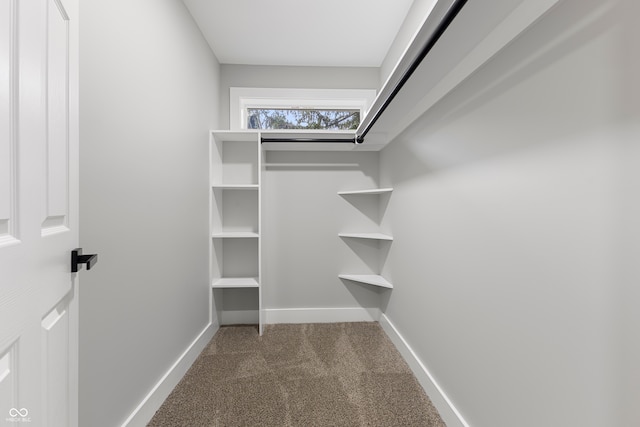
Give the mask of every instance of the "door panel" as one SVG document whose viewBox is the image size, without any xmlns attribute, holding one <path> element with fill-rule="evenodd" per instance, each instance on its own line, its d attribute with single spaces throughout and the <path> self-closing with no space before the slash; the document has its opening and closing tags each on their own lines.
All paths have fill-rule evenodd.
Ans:
<svg viewBox="0 0 640 427">
<path fill-rule="evenodd" d="M 13 426 L 28 423 L 39 426 L 77 427 L 77 273 L 70 272 L 70 251 L 78 246 L 78 115 L 77 0 L 0 0 L 0 426 Z"/>
<path fill-rule="evenodd" d="M 17 62 L 17 53 L 15 33 L 15 21 L 16 17 L 15 0 L 0 0 L 0 57 L 2 61 L 0 65 L 0 247 L 15 241 L 15 211 L 16 191 L 15 166 L 16 156 L 15 138 L 16 120 L 15 73 Z"/>
<path fill-rule="evenodd" d="M 17 376 L 18 372 L 17 360 L 18 348 L 17 342 L 13 342 L 3 353 L 0 354 L 0 402 L 7 402 L 11 408 L 17 407 L 17 392 L 18 380 Z"/>
<path fill-rule="evenodd" d="M 68 389 L 69 373 L 69 352 L 70 326 L 68 301 L 66 299 L 46 315 L 41 324 L 42 332 L 43 378 L 42 377 L 45 400 L 43 404 L 43 416 L 48 425 L 61 426 L 69 425 L 69 404 L 70 398 Z"/>
<path fill-rule="evenodd" d="M 58 0 L 48 0 L 47 63 L 47 111 L 46 190 L 46 209 L 44 217 L 42 234 L 46 235 L 67 230 L 68 221 L 68 121 L 68 51 L 69 47 L 68 34 L 68 18 L 63 6 Z"/>
</svg>

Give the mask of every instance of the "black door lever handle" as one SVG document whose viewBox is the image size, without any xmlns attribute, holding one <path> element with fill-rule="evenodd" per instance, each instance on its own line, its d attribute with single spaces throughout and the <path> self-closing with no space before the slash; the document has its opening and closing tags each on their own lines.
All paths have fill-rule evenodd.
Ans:
<svg viewBox="0 0 640 427">
<path fill-rule="evenodd" d="M 98 254 L 92 254 L 82 255 L 82 248 L 77 248 L 71 251 L 71 272 L 79 272 L 79 264 L 85 264 L 88 271 L 97 263 L 98 258 Z"/>
</svg>

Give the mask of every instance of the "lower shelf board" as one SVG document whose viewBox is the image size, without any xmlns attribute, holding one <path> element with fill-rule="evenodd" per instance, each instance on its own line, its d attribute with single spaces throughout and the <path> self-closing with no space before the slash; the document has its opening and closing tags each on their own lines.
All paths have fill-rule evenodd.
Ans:
<svg viewBox="0 0 640 427">
<path fill-rule="evenodd" d="M 234 239 L 241 238 L 258 238 L 260 234 L 253 232 L 231 231 L 233 232 L 217 232 L 212 234 L 212 237 L 217 239 L 234 238 Z"/>
<path fill-rule="evenodd" d="M 343 279 L 367 284 L 387 288 L 392 289 L 394 286 L 381 276 L 379 275 L 358 275 L 344 274 L 340 274 L 339 277 Z"/>
<path fill-rule="evenodd" d="M 224 278 L 214 279 L 212 284 L 212 288 L 216 289 L 229 288 L 257 288 L 260 286 L 257 278 L 253 277 L 247 278 Z"/>
</svg>

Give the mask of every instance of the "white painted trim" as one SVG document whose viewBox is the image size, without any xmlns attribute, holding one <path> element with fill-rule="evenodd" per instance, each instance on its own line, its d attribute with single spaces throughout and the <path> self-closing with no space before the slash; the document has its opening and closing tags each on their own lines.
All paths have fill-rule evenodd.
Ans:
<svg viewBox="0 0 640 427">
<path fill-rule="evenodd" d="M 205 347 L 211 340 L 219 328 L 218 324 L 209 323 L 198 336 L 187 348 L 140 403 L 124 422 L 121 427 L 145 427 L 168 396 L 189 369 Z"/>
<path fill-rule="evenodd" d="M 264 309 L 265 324 L 290 323 L 329 323 L 348 322 L 377 321 L 380 319 L 381 313 L 379 308 L 372 308 L 355 307 L 351 308 L 301 308 L 279 309 Z"/>
<path fill-rule="evenodd" d="M 469 425 L 437 382 L 426 367 L 385 314 L 382 314 L 379 323 L 410 367 L 416 377 L 438 411 L 440 415 L 448 427 L 469 427 Z"/>
</svg>

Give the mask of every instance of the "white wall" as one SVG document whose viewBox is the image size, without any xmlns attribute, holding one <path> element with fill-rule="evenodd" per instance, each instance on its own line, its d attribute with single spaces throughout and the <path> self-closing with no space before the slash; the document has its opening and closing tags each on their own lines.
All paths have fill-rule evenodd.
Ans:
<svg viewBox="0 0 640 427">
<path fill-rule="evenodd" d="M 377 274 L 378 252 L 375 242 L 339 238 L 337 233 L 378 231 L 378 200 L 371 196 L 345 198 L 337 195 L 338 191 L 376 188 L 378 180 L 379 152 L 268 152 L 266 158 L 266 172 L 264 177 L 263 234 L 263 307 L 268 310 L 279 309 L 371 308 L 377 310 L 381 304 L 381 292 L 375 287 L 351 283 L 337 278 L 340 273 L 363 274 Z"/>
<path fill-rule="evenodd" d="M 236 87 L 289 88 L 326 89 L 377 89 L 380 85 L 378 68 L 358 67 L 324 67 L 280 66 L 259 66 L 225 64 L 221 65 L 220 89 L 220 123 L 225 129 L 229 129 L 229 87 Z"/>
<path fill-rule="evenodd" d="M 640 210 L 638 195 L 640 176 L 640 84 L 640 58 L 635 42 L 640 39 L 640 30 L 636 20 L 640 7 L 635 1 L 566 0 L 430 110 L 381 152 L 381 185 L 394 187 L 385 219 L 395 238 L 383 272 L 395 285 L 386 313 L 472 427 L 580 426 L 631 426 L 640 424 L 637 405 L 640 351 L 637 328 L 640 323 L 638 305 Z"/>
<path fill-rule="evenodd" d="M 96 427 L 121 425 L 162 376 L 209 323 L 208 280 L 208 148 L 208 129 L 217 127 L 219 66 L 182 2 L 173 0 L 104 1 L 84 0 L 81 5 L 80 83 L 81 97 L 81 242 L 86 252 L 98 252 L 99 264 L 82 276 L 80 302 L 80 425 Z"/>
</svg>

